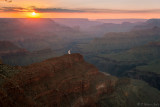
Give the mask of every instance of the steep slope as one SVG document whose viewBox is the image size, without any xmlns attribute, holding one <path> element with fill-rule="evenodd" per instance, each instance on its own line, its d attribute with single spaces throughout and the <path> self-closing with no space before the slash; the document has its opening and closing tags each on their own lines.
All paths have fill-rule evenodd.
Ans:
<svg viewBox="0 0 160 107">
<path fill-rule="evenodd" d="M 119 53 L 112 54 L 108 54 L 108 56 L 105 56 L 111 59 L 123 62 L 128 62 L 126 61 L 130 62 L 137 63 L 143 62 L 141 63 L 145 62 L 146 62 L 146 63 L 160 58 L 159 51 L 160 53 L 160 42 L 156 41 L 158 42 L 151 42 L 145 45 L 129 49 L 129 50 Z"/>
<path fill-rule="evenodd" d="M 96 92 L 96 87 L 95 82 L 97 86 L 102 84 L 107 85 L 110 87 L 107 91 L 109 93 L 113 91 L 112 86 L 113 88 L 114 83 L 111 84 L 111 79 L 106 77 L 101 73 L 99 73 L 97 69 L 92 65 L 87 63 L 84 61 L 82 56 L 78 54 L 73 54 L 71 55 L 65 55 L 61 57 L 50 59 L 40 63 L 30 65 L 30 66 L 20 68 L 21 72 L 12 79 L 17 82 L 24 91 L 28 93 L 28 96 L 32 97 L 37 103 L 39 106 L 43 106 L 45 104 L 49 105 L 66 106 L 81 104 L 89 103 L 90 102 L 86 102 L 85 103 L 86 99 L 91 100 L 90 97 L 92 97 L 95 99 L 98 93 L 94 93 Z M 96 77 L 97 75 L 97 79 L 93 79 Z M 101 92 L 100 89 L 99 92 Z"/>
<path fill-rule="evenodd" d="M 160 89 L 160 83 L 159 85 L 160 77 L 160 66 L 159 68 L 160 62 L 160 54 L 159 56 L 160 48 L 160 42 L 153 42 L 146 44 L 146 45 L 134 48 L 131 49 L 127 51 L 113 54 L 103 54 L 97 55 L 97 61 L 96 63 L 97 67 L 101 68 L 102 71 L 107 71 L 113 75 L 120 76 L 125 76 L 136 79 L 143 80 L 150 84 L 152 86 L 158 89 Z"/>
<path fill-rule="evenodd" d="M 34 19 L 28 18 L 30 19 L 25 18 L 7 19 L 2 19 L 4 18 L 0 19 L 0 25 L 4 27 L 1 27 L 0 30 L 1 34 L 0 36 L 0 40 L 9 41 L 10 41 L 15 44 L 19 47 L 23 48 L 29 51 L 37 51 L 46 49 L 50 48 L 51 49 L 59 52 L 61 51 L 65 51 L 70 50 L 67 48 L 70 48 L 72 44 L 76 43 L 78 41 L 83 40 L 88 38 L 89 34 L 88 34 L 67 26 L 59 24 L 55 22 L 51 19 L 47 18 L 41 19 L 38 18 Z"/>
<path fill-rule="evenodd" d="M 1 56 L 12 55 L 20 54 L 24 54 L 28 53 L 28 51 L 17 46 L 11 42 L 7 41 L 0 41 L 0 58 Z"/>
<path fill-rule="evenodd" d="M 28 66 L 22 67 L 19 66 L 15 67 L 7 67 L 7 65 L 1 65 L 0 74 L 4 77 L 1 83 L 0 88 L 0 107 L 13 106 L 20 107 L 25 105 L 28 106 L 37 106 L 44 107 L 42 106 L 67 107 L 71 106 L 76 107 L 104 107 L 108 106 L 119 107 L 121 106 L 126 107 L 131 104 L 134 107 L 140 102 L 154 103 L 159 103 L 160 96 L 160 92 L 154 88 L 150 87 L 145 83 L 140 81 L 131 80 L 126 78 L 119 79 L 115 77 L 110 76 L 110 75 L 99 72 L 97 68 L 90 64 L 84 61 L 83 57 L 79 54 L 72 54 L 70 55 L 65 55 L 60 57 L 49 59 L 40 63 L 36 63 Z M 13 75 L 6 76 L 11 73 Z"/>
<path fill-rule="evenodd" d="M 126 32 L 112 33 L 108 33 L 103 37 L 96 38 L 90 42 L 91 43 L 79 45 L 79 47 L 83 53 L 109 53 L 118 52 L 130 49 L 131 48 L 147 44 L 148 43 L 153 41 L 157 41 L 160 40 L 160 28 L 156 27 L 154 27 L 150 29 L 141 30 Z"/>
<path fill-rule="evenodd" d="M 13 65 L 28 65 L 36 62 L 40 62 L 46 59 L 60 55 L 62 54 L 57 52 L 56 52 L 49 48 L 37 51 L 31 52 L 30 52 L 25 49 L 21 48 L 13 43 L 9 41 L 0 41 L 0 57 L 3 61 L 4 64 Z"/>
<path fill-rule="evenodd" d="M 44 36 L 45 36 L 46 32 L 51 33 L 47 35 L 50 36 L 48 35 L 60 34 L 60 35 L 64 34 L 64 31 L 67 35 L 69 33 L 73 33 L 77 32 L 73 29 L 69 27 L 64 26 L 54 22 L 52 19 L 44 18 L 46 19 L 33 19 L 29 18 L 27 19 L 23 19 L 17 18 L 19 19 L 0 19 L 0 23 L 3 27 L 4 28 L 0 28 L 1 34 L 0 40 L 1 39 L 7 40 L 11 38 L 8 37 L 12 37 L 13 40 L 15 40 L 19 38 L 22 38 L 23 35 L 23 38 L 33 38 L 38 35 L 39 37 Z"/>
<path fill-rule="evenodd" d="M 12 60 L 12 58 L 16 57 L 20 57 L 21 56 L 22 57 L 27 55 L 30 54 L 29 51 L 28 51 L 25 49 L 19 47 L 13 43 L 9 41 L 0 41 L 0 59 L 2 59 L 4 63 L 6 63 L 8 64 L 11 63 L 17 62 L 15 61 L 20 59 Z M 7 62 L 8 62 L 10 62 L 8 63 Z"/>
</svg>

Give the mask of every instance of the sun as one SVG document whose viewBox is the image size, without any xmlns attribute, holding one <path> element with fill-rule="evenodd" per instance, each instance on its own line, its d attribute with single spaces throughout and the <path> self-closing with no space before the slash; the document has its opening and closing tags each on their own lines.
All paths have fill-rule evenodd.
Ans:
<svg viewBox="0 0 160 107">
<path fill-rule="evenodd" d="M 36 16 L 36 13 L 34 12 L 30 13 L 33 15 L 31 16 Z"/>
<path fill-rule="evenodd" d="M 32 12 L 28 12 L 27 15 L 29 18 L 40 18 L 40 13 Z"/>
</svg>

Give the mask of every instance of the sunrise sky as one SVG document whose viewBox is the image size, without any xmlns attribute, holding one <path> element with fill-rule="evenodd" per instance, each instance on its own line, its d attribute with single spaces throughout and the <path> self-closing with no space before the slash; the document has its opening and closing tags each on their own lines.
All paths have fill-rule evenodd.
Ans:
<svg viewBox="0 0 160 107">
<path fill-rule="evenodd" d="M 132 18 L 143 18 L 147 19 L 152 18 L 160 18 L 160 0 L 12 0 L 12 2 L 7 2 L 4 0 L 0 0 L 0 18 L 51 18 L 79 18 L 100 19 L 111 19 Z M 37 14 L 33 14 L 34 11 Z"/>
</svg>

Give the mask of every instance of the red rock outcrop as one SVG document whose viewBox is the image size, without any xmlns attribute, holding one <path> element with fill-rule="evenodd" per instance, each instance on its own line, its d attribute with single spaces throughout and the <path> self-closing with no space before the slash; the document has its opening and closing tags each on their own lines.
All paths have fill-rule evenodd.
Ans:
<svg viewBox="0 0 160 107">
<path fill-rule="evenodd" d="M 67 107 L 74 106 L 72 107 L 86 106 L 90 105 L 91 106 L 96 106 L 96 103 L 101 95 L 102 94 L 108 94 L 108 95 L 112 93 L 114 89 L 115 80 L 113 80 L 108 76 L 104 75 L 104 74 L 99 72 L 97 68 L 90 64 L 84 61 L 83 56 L 79 54 L 73 54 L 69 55 L 65 55 L 60 57 L 49 59 L 40 63 L 36 63 L 28 66 L 22 67 L 17 67 L 17 69 L 21 71 L 5 81 L 2 86 L 2 92 L 0 89 L 0 106 L 20 106 L 24 105 L 31 106 L 44 106 L 51 107 L 49 106 L 56 107 Z"/>
</svg>

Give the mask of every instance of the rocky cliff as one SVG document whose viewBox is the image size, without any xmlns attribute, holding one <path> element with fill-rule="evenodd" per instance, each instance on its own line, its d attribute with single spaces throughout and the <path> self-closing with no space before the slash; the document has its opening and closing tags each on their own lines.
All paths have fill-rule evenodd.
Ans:
<svg viewBox="0 0 160 107">
<path fill-rule="evenodd" d="M 51 106 L 74 106 L 87 105 L 87 104 L 91 105 L 95 105 L 98 100 L 98 97 L 103 93 L 110 94 L 114 91 L 115 80 L 113 80 L 109 77 L 104 75 L 104 74 L 99 72 L 97 68 L 90 64 L 84 61 L 83 57 L 79 54 L 72 54 L 70 55 L 64 55 L 64 56 L 51 59 L 49 59 L 40 63 L 36 63 L 29 66 L 21 67 L 16 67 L 20 72 L 9 78 L 9 80 L 5 81 L 2 86 L 3 88 L 1 94 L 1 102 L 2 100 L 1 105 L 5 106 L 6 104 L 19 106 L 24 104 L 25 103 L 29 104 L 30 105 L 42 106 L 46 105 Z M 5 99 L 2 98 L 6 98 L 6 102 L 2 101 L 3 100 Z M 7 97 L 8 96 L 11 98 L 7 99 Z"/>
<path fill-rule="evenodd" d="M 73 54 L 67 55 L 46 60 L 42 62 L 33 64 L 32 65 L 21 67 L 23 66 L 9 67 L 11 66 L 1 64 L 0 67 L 1 68 L 0 73 L 0 107 L 12 106 L 13 107 L 32 106 L 45 107 L 43 106 L 52 107 L 93 107 L 114 106 L 116 107 L 121 106 L 125 107 L 132 103 L 134 107 L 138 101 L 149 101 L 151 100 L 157 102 L 160 98 L 160 94 L 158 90 L 150 88 L 146 88 L 154 90 L 152 94 L 141 93 L 144 91 L 148 92 L 144 87 L 148 86 L 146 83 L 143 88 L 140 83 L 126 78 L 124 79 L 119 79 L 104 73 L 99 72 L 97 68 L 91 64 L 85 62 L 82 55 L 78 54 Z M 146 99 L 144 98 L 149 98 L 150 100 Z M 144 99 L 138 99 L 143 98 Z"/>
<path fill-rule="evenodd" d="M 1 58 L 0 60 L 0 64 L 2 64 Z"/>
</svg>

